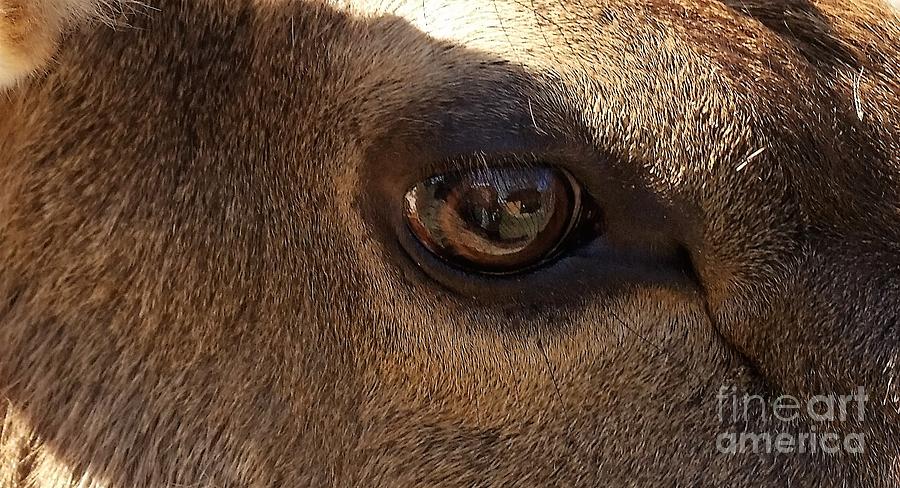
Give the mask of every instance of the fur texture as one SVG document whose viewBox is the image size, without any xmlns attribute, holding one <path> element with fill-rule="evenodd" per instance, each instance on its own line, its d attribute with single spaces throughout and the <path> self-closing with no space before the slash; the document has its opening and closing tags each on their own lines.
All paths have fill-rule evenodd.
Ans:
<svg viewBox="0 0 900 488">
<path fill-rule="evenodd" d="M 159 0 L 115 28 L 93 24 L 63 37 L 67 28 L 104 10 L 92 2 L 0 2 L 0 115 L 0 488 L 57 488 L 409 486 L 897 486 L 900 474 L 900 281 L 900 22 L 889 4 L 873 0 L 505 0 L 345 1 Z M 576 254 L 516 279 L 476 277 L 445 269 L 403 248 L 402 197 L 411 184 L 453 167 L 447 156 L 523 150 L 569 169 L 604 208 L 608 246 L 654 255 L 671 244 L 685 251 L 691 266 L 687 277 Z M 737 422 L 717 415 L 722 385 L 767 399 L 868 391 L 865 418 L 822 425 L 806 414 L 786 423 L 758 414 Z M 865 434 L 864 454 L 722 454 L 715 443 L 721 432 L 802 433 L 813 430 Z"/>
</svg>

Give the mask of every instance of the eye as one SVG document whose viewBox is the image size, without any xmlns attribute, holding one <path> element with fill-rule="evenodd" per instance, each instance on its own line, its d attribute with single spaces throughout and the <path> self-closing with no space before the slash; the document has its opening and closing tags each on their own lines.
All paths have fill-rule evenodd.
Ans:
<svg viewBox="0 0 900 488">
<path fill-rule="evenodd" d="M 490 274 L 510 274 L 526 270 L 553 258 L 564 247 L 584 216 L 595 212 L 587 211 L 580 186 L 567 172 L 550 168 L 501 168 L 450 173 L 435 176 L 417 184 L 406 193 L 406 218 L 410 229 L 418 241 L 432 253 L 447 263 L 469 271 Z"/>
</svg>

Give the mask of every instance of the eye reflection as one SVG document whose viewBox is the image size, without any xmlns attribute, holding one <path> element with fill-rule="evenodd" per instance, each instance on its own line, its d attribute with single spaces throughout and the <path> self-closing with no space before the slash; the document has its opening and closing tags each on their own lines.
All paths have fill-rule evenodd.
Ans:
<svg viewBox="0 0 900 488">
<path fill-rule="evenodd" d="M 581 206 L 581 192 L 574 180 L 567 173 L 549 168 L 495 168 L 445 174 L 433 177 L 414 186 L 406 195 L 406 217 L 413 234 L 427 249 L 445 261 L 472 271 L 487 273 L 511 273 L 524 270 L 551 257 L 565 239 L 577 219 Z"/>
</svg>

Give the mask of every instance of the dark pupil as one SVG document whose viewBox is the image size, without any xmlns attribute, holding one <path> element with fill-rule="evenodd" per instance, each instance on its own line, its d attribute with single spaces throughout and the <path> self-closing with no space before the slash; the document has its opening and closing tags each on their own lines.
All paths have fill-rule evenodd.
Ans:
<svg viewBox="0 0 900 488">
<path fill-rule="evenodd" d="M 508 201 L 515 203 L 518 207 L 520 213 L 525 214 L 531 214 L 539 212 L 542 209 L 543 205 L 540 192 L 533 189 L 524 189 L 513 193 L 509 196 Z"/>
<path fill-rule="evenodd" d="M 530 239 L 546 224 L 545 219 L 548 215 L 538 213 L 545 205 L 540 191 L 532 188 L 513 191 L 507 195 L 502 195 L 493 187 L 480 186 L 470 189 L 461 197 L 457 212 L 469 230 L 492 240 L 498 247 L 507 244 L 517 244 Z M 552 212 L 552 202 L 547 202 L 548 212 Z"/>
<path fill-rule="evenodd" d="M 572 213 L 571 190 L 563 176 L 550 169 L 501 169 L 437 176 L 417 185 L 407 195 L 407 211 L 411 228 L 423 244 L 440 257 L 484 271 L 509 271 L 533 264 L 552 251 L 565 233 Z"/>
</svg>

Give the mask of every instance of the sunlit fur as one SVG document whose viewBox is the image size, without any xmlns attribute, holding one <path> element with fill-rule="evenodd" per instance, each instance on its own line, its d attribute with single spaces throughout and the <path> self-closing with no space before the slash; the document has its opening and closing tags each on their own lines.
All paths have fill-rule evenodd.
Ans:
<svg viewBox="0 0 900 488">
<path fill-rule="evenodd" d="M 896 10 L 877 0 L 416 0 L 350 1 L 154 0 L 145 5 L 55 0 L 0 0 L 0 262 L 0 487 L 80 488 L 397 486 L 744 486 L 887 487 L 900 483 L 900 80 L 900 21 Z M 687 250 L 696 287 L 675 287 L 651 279 L 630 284 L 591 280 L 601 263 L 573 256 L 523 281 L 535 288 L 463 277 L 442 285 L 398 248 L 392 212 L 409 184 L 432 175 L 431 152 L 455 133 L 460 143 L 515 140 L 523 132 L 562 141 L 590 192 L 612 200 L 643 192 L 666 218 L 651 222 L 638 206 L 609 206 L 610 236 L 631 236 L 635 247 L 662 234 Z M 865 420 L 826 427 L 867 436 L 862 455 L 726 455 L 716 451 L 716 435 L 739 427 L 717 418 L 716 394 L 726 385 L 767 398 L 843 394 L 863 385 L 870 394 Z M 804 416 L 789 425 L 755 417 L 742 427 L 754 432 L 806 432 L 820 426 Z"/>
</svg>

